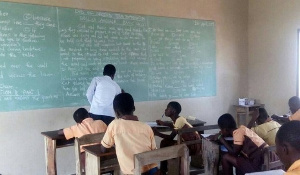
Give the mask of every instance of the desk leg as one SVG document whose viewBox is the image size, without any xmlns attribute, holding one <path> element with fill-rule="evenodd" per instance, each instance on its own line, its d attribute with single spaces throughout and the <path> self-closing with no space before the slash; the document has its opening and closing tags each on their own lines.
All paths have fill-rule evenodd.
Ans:
<svg viewBox="0 0 300 175">
<path fill-rule="evenodd" d="M 249 119 L 249 115 L 250 111 L 249 113 L 249 108 L 246 108 L 246 114 L 245 121 L 245 125 L 246 127 Z"/>
<path fill-rule="evenodd" d="M 240 123 L 240 115 L 237 111 L 236 118 L 237 127 L 239 127 Z"/>
<path fill-rule="evenodd" d="M 47 137 L 44 137 L 45 145 L 45 150 L 46 166 L 46 174 L 49 175 L 57 175 L 56 164 L 56 140 L 53 140 Z"/>
<path fill-rule="evenodd" d="M 181 173 L 179 173 L 180 171 L 180 163 L 179 165 L 180 160 L 179 158 L 175 158 L 173 159 L 167 160 L 168 164 L 168 175 L 177 175 Z"/>
<path fill-rule="evenodd" d="M 217 175 L 219 170 L 219 145 L 216 144 L 206 139 L 202 139 L 202 143 L 203 157 L 205 173 L 207 175 Z"/>
<path fill-rule="evenodd" d="M 87 152 L 85 152 L 86 157 L 85 168 L 85 175 L 99 175 L 101 174 L 100 167 L 100 158 L 94 155 Z"/>
</svg>

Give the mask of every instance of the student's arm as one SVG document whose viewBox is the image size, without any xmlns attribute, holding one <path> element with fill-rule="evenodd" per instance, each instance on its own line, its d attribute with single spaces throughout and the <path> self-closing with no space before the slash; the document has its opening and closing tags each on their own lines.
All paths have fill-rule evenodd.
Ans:
<svg viewBox="0 0 300 175">
<path fill-rule="evenodd" d="M 177 134 L 177 131 L 173 129 L 171 134 L 169 135 L 161 133 L 159 131 L 158 132 L 156 128 L 152 128 L 154 135 L 155 135 L 164 139 L 168 139 L 173 140 Z"/>
<path fill-rule="evenodd" d="M 58 130 L 58 135 L 64 135 L 63 129 L 59 129 L 61 130 Z"/>
<path fill-rule="evenodd" d="M 278 122 L 283 123 L 290 121 L 289 118 L 290 117 L 281 117 L 274 114 L 274 115 L 271 116 L 272 119 Z"/>
<path fill-rule="evenodd" d="M 242 145 L 238 145 L 234 144 L 233 147 L 222 137 L 218 140 L 226 147 L 226 148 L 230 154 L 232 154 L 236 156 L 240 154 L 238 153 L 240 153 L 242 149 Z"/>
<path fill-rule="evenodd" d="M 156 120 L 156 123 L 159 125 L 163 126 L 167 126 L 173 129 L 174 127 L 173 123 L 169 122 L 164 122 L 160 120 Z"/>
<path fill-rule="evenodd" d="M 250 130 L 253 126 L 259 115 L 259 110 L 260 109 L 256 108 L 252 115 L 252 117 L 247 126 Z"/>
</svg>

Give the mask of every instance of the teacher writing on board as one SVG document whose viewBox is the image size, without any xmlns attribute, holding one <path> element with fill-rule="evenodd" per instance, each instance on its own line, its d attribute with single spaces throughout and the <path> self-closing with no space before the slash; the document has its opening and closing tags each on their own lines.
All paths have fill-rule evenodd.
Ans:
<svg viewBox="0 0 300 175">
<path fill-rule="evenodd" d="M 113 80 L 116 72 L 116 68 L 111 64 L 107 64 L 104 68 L 103 72 L 103 76 L 99 77 L 94 77 L 91 82 L 86 94 L 88 100 L 91 106 L 90 109 L 90 116 L 95 120 L 102 120 L 108 126 L 110 122 L 115 119 L 115 115 L 113 107 L 113 101 L 115 96 L 121 93 L 121 89 L 119 85 Z"/>
</svg>

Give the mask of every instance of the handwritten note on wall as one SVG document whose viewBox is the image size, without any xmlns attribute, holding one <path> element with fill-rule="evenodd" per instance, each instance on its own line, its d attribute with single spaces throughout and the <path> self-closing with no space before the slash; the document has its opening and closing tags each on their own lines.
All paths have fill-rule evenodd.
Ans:
<svg viewBox="0 0 300 175">
<path fill-rule="evenodd" d="M 0 111 L 7 111 L 89 105 L 84 94 L 93 76 L 101 76 L 104 64 L 110 63 L 116 65 L 117 71 L 115 79 L 125 91 L 131 93 L 136 101 L 144 101 L 168 99 L 191 98 L 205 96 L 214 96 L 216 92 L 216 54 L 215 23 L 211 21 L 160 17 L 94 11 L 14 3 L 0 2 Z"/>
</svg>

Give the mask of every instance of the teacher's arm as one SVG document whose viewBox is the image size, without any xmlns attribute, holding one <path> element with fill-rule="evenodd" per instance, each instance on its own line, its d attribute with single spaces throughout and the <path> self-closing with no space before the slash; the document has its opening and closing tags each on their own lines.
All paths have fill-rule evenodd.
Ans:
<svg viewBox="0 0 300 175">
<path fill-rule="evenodd" d="M 91 105 L 93 98 L 93 97 L 95 93 L 95 90 L 97 85 L 95 79 L 94 77 L 90 84 L 87 90 L 87 91 L 86 95 L 88 100 Z"/>
</svg>

